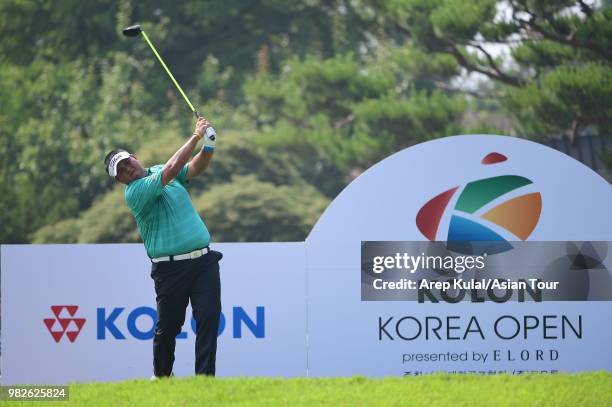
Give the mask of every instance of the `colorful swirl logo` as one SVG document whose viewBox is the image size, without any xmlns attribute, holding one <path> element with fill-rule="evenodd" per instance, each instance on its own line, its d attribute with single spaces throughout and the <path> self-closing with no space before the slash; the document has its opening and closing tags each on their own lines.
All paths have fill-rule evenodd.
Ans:
<svg viewBox="0 0 612 407">
<path fill-rule="evenodd" d="M 534 183 L 525 177 L 516 175 L 502 175 L 469 182 L 462 188 L 456 186 L 437 195 L 422 206 L 416 217 L 416 224 L 421 233 L 430 241 L 447 240 L 447 249 L 466 254 L 477 254 L 484 253 L 493 254 L 513 249 L 508 240 L 527 240 L 535 228 L 539 220 L 542 207 L 542 201 L 540 192 L 531 192 L 517 195 L 518 189 L 526 189 Z M 438 229 L 449 204 L 459 190 L 460 194 L 456 200 L 450 216 L 448 232 L 445 237 Z M 503 154 L 493 152 L 487 155 L 481 162 L 485 165 L 496 164 L 508 160 Z"/>
</svg>

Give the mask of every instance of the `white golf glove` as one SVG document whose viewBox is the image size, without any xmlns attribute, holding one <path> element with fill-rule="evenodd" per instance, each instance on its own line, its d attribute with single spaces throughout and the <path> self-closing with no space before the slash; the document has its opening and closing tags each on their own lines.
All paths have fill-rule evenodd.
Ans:
<svg viewBox="0 0 612 407">
<path fill-rule="evenodd" d="M 204 139 L 204 144 L 202 150 L 203 151 L 210 152 L 214 152 L 215 147 L 216 135 L 214 128 L 210 127 L 208 127 L 205 132 Z"/>
</svg>

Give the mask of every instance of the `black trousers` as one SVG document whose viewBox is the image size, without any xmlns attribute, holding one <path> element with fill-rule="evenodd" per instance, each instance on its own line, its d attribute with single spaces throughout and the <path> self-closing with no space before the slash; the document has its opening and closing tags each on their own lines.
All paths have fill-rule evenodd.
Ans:
<svg viewBox="0 0 612 407">
<path fill-rule="evenodd" d="M 212 251 L 205 255 L 194 259 L 153 263 L 151 275 L 155 285 L 157 308 L 157 321 L 154 335 L 153 348 L 153 355 L 154 375 L 158 377 L 171 375 L 175 358 L 176 336 L 180 333 L 185 320 L 186 308 L 190 300 L 196 325 L 195 358 L 195 373 L 214 376 L 215 372 L 217 340 L 217 336 L 221 311 L 219 266 L 218 261 L 223 257 L 220 252 Z"/>
</svg>

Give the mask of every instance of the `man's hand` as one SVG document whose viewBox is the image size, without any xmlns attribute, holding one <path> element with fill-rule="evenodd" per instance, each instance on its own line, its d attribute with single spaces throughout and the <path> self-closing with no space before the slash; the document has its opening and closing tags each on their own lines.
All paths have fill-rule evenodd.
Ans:
<svg viewBox="0 0 612 407">
<path fill-rule="evenodd" d="M 197 139 L 202 139 L 203 136 L 207 128 L 211 127 L 210 123 L 208 122 L 206 118 L 202 117 L 199 117 L 196 123 L 194 134 L 199 138 Z"/>
<path fill-rule="evenodd" d="M 205 132 L 203 149 L 201 150 L 204 152 L 213 153 L 215 148 L 216 134 L 216 133 L 213 127 L 208 127 Z"/>
<path fill-rule="evenodd" d="M 189 164 L 189 167 L 187 175 L 187 179 L 191 179 L 199 175 L 205 171 L 211 160 L 215 149 L 216 133 L 214 129 L 207 120 L 203 118 L 199 118 L 196 127 L 196 132 L 200 130 L 200 133 L 194 133 L 197 137 L 201 137 L 203 130 L 204 134 L 204 144 L 201 151 L 193 159 Z"/>
</svg>

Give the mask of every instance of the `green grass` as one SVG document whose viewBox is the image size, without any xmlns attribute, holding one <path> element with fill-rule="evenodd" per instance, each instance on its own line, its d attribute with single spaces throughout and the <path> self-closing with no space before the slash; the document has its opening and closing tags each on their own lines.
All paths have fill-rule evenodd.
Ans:
<svg viewBox="0 0 612 407">
<path fill-rule="evenodd" d="M 94 406 L 207 406 L 236 405 L 240 406 L 263 405 L 315 406 L 319 405 L 342 406 L 385 405 L 428 406 L 448 405 L 454 406 L 612 406 L 612 372 L 597 372 L 580 374 L 528 375 L 511 376 L 507 375 L 482 376 L 474 375 L 452 375 L 438 374 L 418 377 L 369 379 L 363 377 L 316 379 L 243 378 L 229 379 L 215 379 L 200 377 L 163 379 L 153 382 L 143 380 L 101 384 L 74 384 L 70 386 L 70 400 L 67 404 Z"/>
</svg>

